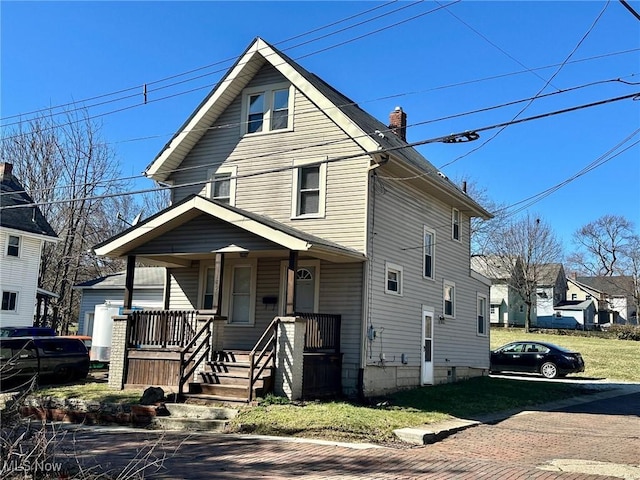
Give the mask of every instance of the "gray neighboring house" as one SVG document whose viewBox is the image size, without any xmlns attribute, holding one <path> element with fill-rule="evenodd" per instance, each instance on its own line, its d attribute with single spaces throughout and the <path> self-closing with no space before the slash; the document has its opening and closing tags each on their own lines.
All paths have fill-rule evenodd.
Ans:
<svg viewBox="0 0 640 480">
<path fill-rule="evenodd" d="M 638 324 L 638 315 L 633 294 L 635 287 L 633 278 L 629 276 L 575 276 L 568 278 L 569 290 L 568 295 L 570 300 L 594 300 L 597 310 L 597 324 L 627 324 Z"/>
<path fill-rule="evenodd" d="M 72 288 L 81 291 L 81 298 L 78 322 L 78 334 L 92 336 L 95 307 L 101 305 L 123 306 L 126 272 L 123 271 L 94 279 L 76 285 Z M 136 267 L 133 296 L 134 305 L 138 307 L 160 309 L 164 308 L 164 290 L 166 274 L 166 269 L 162 267 Z"/>
<path fill-rule="evenodd" d="M 22 184 L 12 173 L 13 165 L 9 163 L 0 163 L 0 253 L 1 257 L 0 280 L 0 288 L 2 295 L 0 315 L 0 326 L 29 326 L 50 323 L 49 315 L 51 311 L 48 302 L 58 296 L 54 293 L 38 287 L 42 251 L 45 243 L 55 243 L 60 240 L 37 206 L 26 206 L 33 204 L 33 200 L 26 192 Z"/>
</svg>

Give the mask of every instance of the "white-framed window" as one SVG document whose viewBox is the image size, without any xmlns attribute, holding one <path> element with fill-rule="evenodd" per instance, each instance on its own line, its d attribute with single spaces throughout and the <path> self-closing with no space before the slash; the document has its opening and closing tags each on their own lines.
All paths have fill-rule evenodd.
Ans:
<svg viewBox="0 0 640 480">
<path fill-rule="evenodd" d="M 452 211 L 452 238 L 455 240 L 459 241 L 460 239 L 460 213 L 458 209 L 453 208 Z"/>
<path fill-rule="evenodd" d="M 235 206 L 237 166 L 225 166 L 223 165 L 214 170 L 210 170 L 208 173 L 211 182 L 207 184 L 207 196 L 213 200 L 233 206 Z"/>
<path fill-rule="evenodd" d="M 455 283 L 449 281 L 443 280 L 443 312 L 446 317 L 455 317 Z"/>
<path fill-rule="evenodd" d="M 434 279 L 435 253 L 435 239 L 436 235 L 434 230 L 428 229 L 425 225 L 423 236 L 423 277 L 426 278 Z"/>
<path fill-rule="evenodd" d="M 292 207 L 291 218 L 322 218 L 325 214 L 326 171 L 327 167 L 326 163 L 301 165 L 293 170 Z"/>
<path fill-rule="evenodd" d="M 403 267 L 392 263 L 385 263 L 385 293 L 395 295 L 402 296 L 403 292 Z"/>
<path fill-rule="evenodd" d="M 6 312 L 17 312 L 18 300 L 18 291 L 3 290 L 2 292 L 1 311 Z"/>
<path fill-rule="evenodd" d="M 8 235 L 7 247 L 6 254 L 7 256 L 16 257 L 20 257 L 20 251 L 21 237 L 14 235 Z"/>
<path fill-rule="evenodd" d="M 477 334 L 480 336 L 487 336 L 487 300 L 486 296 L 478 294 L 477 299 Z"/>
<path fill-rule="evenodd" d="M 294 86 L 286 83 L 244 89 L 242 101 L 242 134 L 258 134 L 279 131 L 289 131 L 293 129 Z"/>
</svg>

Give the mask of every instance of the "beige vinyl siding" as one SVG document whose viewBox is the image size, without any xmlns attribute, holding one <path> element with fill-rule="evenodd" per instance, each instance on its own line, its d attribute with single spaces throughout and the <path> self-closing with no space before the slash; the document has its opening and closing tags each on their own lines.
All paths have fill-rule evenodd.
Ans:
<svg viewBox="0 0 640 480">
<path fill-rule="evenodd" d="M 469 256 L 469 218 L 461 211 L 461 242 L 451 239 L 451 207 L 429 196 L 428 192 L 417 192 L 402 182 L 383 181 L 383 188 L 377 188 L 372 201 L 374 232 L 370 253 L 371 259 L 371 295 L 369 313 L 371 321 L 378 334 L 366 353 L 367 364 L 378 364 L 380 353 L 384 353 L 387 360 L 399 365 L 402 353 L 409 355 L 408 367 L 419 366 L 422 358 L 422 306 L 433 307 L 435 316 L 434 343 L 434 366 L 488 366 L 488 339 L 476 336 L 476 300 L 478 290 L 488 297 L 488 289 L 470 277 Z M 424 225 L 436 232 L 435 247 L 434 280 L 422 278 L 423 255 L 423 229 Z M 403 296 L 384 294 L 386 261 L 403 267 Z M 455 317 L 440 323 L 437 318 L 443 314 L 443 280 L 455 283 Z"/>
<path fill-rule="evenodd" d="M 300 92 L 296 90 L 293 122 L 294 130 L 241 136 L 241 96 L 237 97 L 198 143 L 181 164 L 180 171 L 173 174 L 171 178 L 175 185 L 197 184 L 174 190 L 174 202 L 192 193 L 206 194 L 207 172 L 222 164 L 237 166 L 236 207 L 265 215 L 290 226 L 358 250 L 363 251 L 365 234 L 364 229 L 368 156 L 328 163 L 327 167 L 325 217 L 317 219 L 291 219 L 293 166 L 300 162 L 322 161 L 342 156 L 363 153 L 361 149 L 330 119 L 330 115 L 322 112 Z M 285 82 L 285 78 L 272 67 L 264 67 L 247 87 Z M 283 168 L 278 172 L 262 173 Z"/>
<path fill-rule="evenodd" d="M 176 310 L 189 310 L 198 308 L 198 293 L 199 271 L 199 265 L 188 268 L 177 268 L 169 269 L 169 278 L 170 302 L 169 309 Z"/>
<path fill-rule="evenodd" d="M 358 373 L 360 366 L 362 311 L 363 263 L 345 264 L 336 264 L 322 261 L 321 265 L 319 313 L 341 314 L 341 352 L 343 356 L 342 380 L 343 392 L 348 394 L 355 393 L 357 386 Z"/>
<path fill-rule="evenodd" d="M 0 326 L 33 326 L 39 270 L 43 240 L 28 235 L 17 231 L 3 231 L 0 237 L 0 256 L 1 260 L 0 277 L 0 291 L 6 291 L 17 292 L 16 312 L 2 311 L 0 315 Z M 19 257 L 6 256 L 9 235 L 20 236 L 20 244 Z"/>
<path fill-rule="evenodd" d="M 131 255 L 139 255 L 169 252 L 176 253 L 194 253 L 209 252 L 235 244 L 252 251 L 282 249 L 279 245 L 262 238 L 249 232 L 245 232 L 228 223 L 204 214 L 189 221 L 175 229 L 131 251 Z"/>
</svg>

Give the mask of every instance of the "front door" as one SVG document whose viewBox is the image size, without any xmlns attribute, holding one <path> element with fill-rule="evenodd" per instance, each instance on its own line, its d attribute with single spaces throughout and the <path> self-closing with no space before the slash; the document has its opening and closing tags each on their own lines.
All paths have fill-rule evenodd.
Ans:
<svg viewBox="0 0 640 480">
<path fill-rule="evenodd" d="M 424 308 L 422 314 L 422 340 L 421 381 L 423 385 L 432 385 L 434 376 L 433 361 L 433 323 L 434 313 L 432 309 L 428 308 Z"/>
<path fill-rule="evenodd" d="M 319 285 L 318 281 L 319 265 L 319 261 L 299 261 L 295 282 L 295 311 L 302 313 L 318 313 L 318 291 Z M 286 296 L 286 263 L 283 262 L 281 269 L 282 287 L 281 292 L 281 303 L 284 307 Z"/>
</svg>

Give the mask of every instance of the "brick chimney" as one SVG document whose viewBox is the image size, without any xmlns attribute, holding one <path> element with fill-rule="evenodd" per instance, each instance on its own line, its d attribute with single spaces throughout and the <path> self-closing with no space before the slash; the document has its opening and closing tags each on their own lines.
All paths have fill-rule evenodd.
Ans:
<svg viewBox="0 0 640 480">
<path fill-rule="evenodd" d="M 389 127 L 393 133 L 400 137 L 402 140 L 406 142 L 406 134 L 407 116 L 405 112 L 398 106 L 390 113 L 389 118 Z"/>
<path fill-rule="evenodd" d="M 12 176 L 12 171 L 13 165 L 10 163 L 1 162 L 3 163 L 0 163 L 0 179 L 2 179 L 5 177 Z"/>
</svg>

